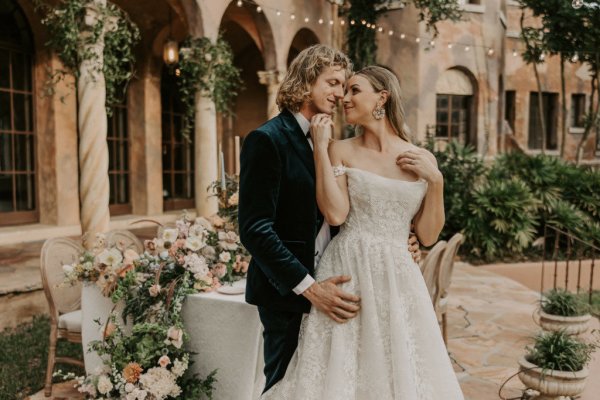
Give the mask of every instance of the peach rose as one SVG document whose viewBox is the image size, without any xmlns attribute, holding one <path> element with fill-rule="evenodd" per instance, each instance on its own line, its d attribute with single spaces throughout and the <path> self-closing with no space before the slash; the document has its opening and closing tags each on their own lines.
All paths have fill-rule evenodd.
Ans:
<svg viewBox="0 0 600 400">
<path fill-rule="evenodd" d="M 163 368 L 166 368 L 171 362 L 170 358 L 166 355 L 164 355 L 158 360 L 158 364 Z"/>
<path fill-rule="evenodd" d="M 156 284 L 153 284 L 149 289 L 149 293 L 151 297 L 157 297 L 159 294 L 161 289 L 160 285 Z"/>
<path fill-rule="evenodd" d="M 134 383 L 137 382 L 143 370 L 141 366 L 138 363 L 132 362 L 128 364 L 127 365 L 123 371 L 123 377 L 126 381 L 130 383 Z"/>
</svg>

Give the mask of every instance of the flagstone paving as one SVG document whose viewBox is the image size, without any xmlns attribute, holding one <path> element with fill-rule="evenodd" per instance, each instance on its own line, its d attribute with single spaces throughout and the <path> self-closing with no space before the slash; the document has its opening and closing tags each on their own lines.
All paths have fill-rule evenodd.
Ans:
<svg viewBox="0 0 600 400">
<path fill-rule="evenodd" d="M 520 396 L 524 388 L 517 377 L 513 377 L 502 390 L 502 398 L 498 393 L 501 385 L 517 371 L 517 361 L 525 352 L 525 348 L 539 329 L 534 322 L 533 316 L 539 297 L 538 293 L 509 278 L 457 261 L 450 290 L 448 315 L 449 327 L 449 353 L 465 396 L 466 400 L 493 400 L 515 398 Z M 62 384 L 55 388 L 54 399 L 74 400 L 81 398 L 71 384 Z M 578 400 L 597 400 L 598 387 L 594 379 L 590 379 L 585 393 Z M 600 376 L 600 358 L 597 354 L 590 376 Z M 46 399 L 41 392 L 29 398 L 33 399 Z M 594 319 L 595 328 L 599 327 L 598 321 Z"/>
</svg>

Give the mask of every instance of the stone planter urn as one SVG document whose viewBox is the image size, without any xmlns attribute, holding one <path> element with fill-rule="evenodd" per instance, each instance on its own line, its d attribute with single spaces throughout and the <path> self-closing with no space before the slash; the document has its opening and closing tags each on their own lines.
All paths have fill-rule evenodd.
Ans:
<svg viewBox="0 0 600 400">
<path fill-rule="evenodd" d="M 546 313 L 540 309 L 538 315 L 539 318 L 538 323 L 545 331 L 558 331 L 563 330 L 570 335 L 578 335 L 587 331 L 591 320 L 591 316 L 590 313 L 579 316 L 570 316 L 572 317 L 559 316 Z"/>
<path fill-rule="evenodd" d="M 520 370 L 518 376 L 525 386 L 541 393 L 533 399 L 538 400 L 561 400 L 565 396 L 576 396 L 582 393 L 585 387 L 585 380 L 590 372 L 586 367 L 580 371 L 573 372 L 550 370 L 545 370 L 542 374 L 542 368 L 536 366 L 523 357 L 519 360 Z"/>
<path fill-rule="evenodd" d="M 95 283 L 85 282 L 82 288 L 81 306 L 82 312 L 82 343 L 84 354 L 85 371 L 87 375 L 94 373 L 98 367 L 103 367 L 103 362 L 99 355 L 93 351 L 88 351 L 90 342 L 103 339 L 103 334 L 106 322 L 114 305 L 110 298 L 103 296 L 98 286 Z M 120 316 L 124 308 L 124 303 L 118 303 L 114 310 L 118 316 L 117 321 L 122 324 Z M 95 320 L 99 320 L 101 324 L 99 325 Z"/>
</svg>

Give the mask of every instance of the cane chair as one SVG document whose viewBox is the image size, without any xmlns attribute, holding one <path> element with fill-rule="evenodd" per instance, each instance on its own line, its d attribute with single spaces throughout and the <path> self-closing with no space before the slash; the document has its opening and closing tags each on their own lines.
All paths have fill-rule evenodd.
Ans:
<svg viewBox="0 0 600 400">
<path fill-rule="evenodd" d="M 83 250 L 82 246 L 75 241 L 67 238 L 54 238 L 46 241 L 42 248 L 40 258 L 41 277 L 44 291 L 50 309 L 50 339 L 47 368 L 44 389 L 45 396 L 49 397 L 52 393 L 52 377 L 56 363 L 66 363 L 84 367 L 84 362 L 70 357 L 56 357 L 56 351 L 57 339 L 63 339 L 75 343 L 82 343 L 81 333 L 82 317 L 80 306 L 81 302 L 81 283 L 79 282 L 71 286 L 60 285 L 64 278 L 63 265 L 76 263 Z"/>
<path fill-rule="evenodd" d="M 438 289 L 434 301 L 434 307 L 439 316 L 441 314 L 442 326 L 442 330 L 444 342 L 447 344 L 447 301 L 448 289 L 450 285 L 454 266 L 454 260 L 460 246 L 464 240 L 464 236 L 460 233 L 457 233 L 451 237 L 447 244 L 446 249 L 441 259 L 440 264 L 437 285 Z"/>
<path fill-rule="evenodd" d="M 433 302 L 435 298 L 437 290 L 438 272 L 441 259 L 447 244 L 443 241 L 438 241 L 428 253 L 421 264 L 421 270 L 429 293 L 432 301 Z"/>
<path fill-rule="evenodd" d="M 106 238 L 108 247 L 117 247 L 124 251 L 124 250 L 129 249 L 133 250 L 139 254 L 143 252 L 143 244 L 136 235 L 131 232 L 127 230 L 113 230 L 106 233 Z"/>
</svg>

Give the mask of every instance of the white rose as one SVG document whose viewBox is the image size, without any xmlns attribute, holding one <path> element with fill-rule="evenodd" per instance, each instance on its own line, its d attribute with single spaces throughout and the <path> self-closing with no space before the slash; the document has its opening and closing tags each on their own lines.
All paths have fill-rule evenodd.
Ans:
<svg viewBox="0 0 600 400">
<path fill-rule="evenodd" d="M 205 243 L 199 237 L 195 236 L 191 236 L 186 239 L 185 246 L 188 249 L 192 251 L 197 251 L 201 249 L 201 248 L 205 246 Z"/>
<path fill-rule="evenodd" d="M 66 275 L 70 275 L 74 270 L 74 269 L 73 265 L 65 264 L 67 265 L 63 265 L 62 270 L 63 268 L 63 273 Z"/>
<path fill-rule="evenodd" d="M 102 394 L 107 394 L 113 389 L 113 385 L 109 378 L 107 376 L 103 375 L 99 377 L 97 387 L 98 391 Z"/>
<path fill-rule="evenodd" d="M 127 393 L 131 392 L 135 389 L 135 385 L 131 383 L 128 382 L 125 386 L 125 390 Z"/>
<path fill-rule="evenodd" d="M 231 259 L 231 254 L 228 252 L 221 252 L 219 256 L 219 260 L 226 263 L 230 261 Z"/>
<path fill-rule="evenodd" d="M 178 237 L 178 230 L 176 229 L 164 229 L 162 237 L 163 241 L 172 243 L 176 241 Z"/>
</svg>

